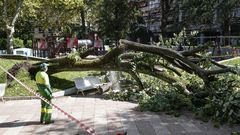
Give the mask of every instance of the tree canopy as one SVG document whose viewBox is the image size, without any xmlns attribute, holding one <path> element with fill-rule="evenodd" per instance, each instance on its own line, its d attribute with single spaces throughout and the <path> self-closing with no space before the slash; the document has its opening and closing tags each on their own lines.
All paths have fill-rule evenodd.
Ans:
<svg viewBox="0 0 240 135">
<path fill-rule="evenodd" d="M 121 38 L 125 38 L 128 31 L 129 31 L 130 25 L 134 23 L 136 21 L 138 13 L 135 6 L 128 3 L 130 2 L 127 0 L 120 0 L 122 1 L 116 0 L 110 0 L 112 1 L 106 0 L 100 0 L 102 1 L 98 3 L 98 11 L 99 9 L 97 24 L 98 22 L 99 31 L 105 36 L 116 41 L 116 43 Z"/>
<path fill-rule="evenodd" d="M 33 26 L 40 26 L 44 28 L 44 29 L 51 28 L 67 27 L 67 24 L 71 23 L 74 21 L 78 21 L 79 14 L 80 10 L 83 6 L 83 0 L 60 0 L 56 1 L 52 0 L 47 1 L 35 0 L 37 1 L 23 0 L 18 0 L 14 1 L 2 0 L 0 4 L 2 11 L 0 15 L 2 19 L 0 22 L 1 26 L 1 30 L 6 32 L 7 34 L 7 47 L 8 53 L 12 53 L 13 48 L 12 41 L 15 32 L 15 28 L 17 21 L 18 21 L 20 17 L 23 21 L 19 21 L 19 25 L 18 26 L 23 22 L 29 22 Z M 17 27 L 19 29 L 22 27 Z"/>
<path fill-rule="evenodd" d="M 205 24 L 210 25 L 214 24 L 215 25 L 220 25 L 220 26 L 223 30 L 223 32 L 227 33 L 229 30 L 228 26 L 235 22 L 236 20 L 233 19 L 234 15 L 233 10 L 239 6 L 240 4 L 240 2 L 237 0 L 230 0 L 226 1 L 222 0 L 210 0 L 212 1 L 206 0 L 182 0 L 182 6 L 181 8 L 185 14 L 186 17 L 185 17 L 184 21 L 188 26 L 189 24 L 194 25 L 192 24 L 198 25 Z"/>
</svg>

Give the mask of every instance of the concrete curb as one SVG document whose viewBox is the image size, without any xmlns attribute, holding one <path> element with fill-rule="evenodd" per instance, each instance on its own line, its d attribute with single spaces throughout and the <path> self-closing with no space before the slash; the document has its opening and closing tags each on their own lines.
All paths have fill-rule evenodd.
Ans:
<svg viewBox="0 0 240 135">
<path fill-rule="evenodd" d="M 16 97 L 4 97 L 2 98 L 6 101 L 15 100 L 26 100 L 39 99 L 38 97 L 34 96 L 18 96 Z"/>
<path fill-rule="evenodd" d="M 64 90 L 56 92 L 53 93 L 54 98 L 58 98 L 69 95 L 76 93 L 77 89 L 74 87 L 72 88 L 71 88 Z M 15 97 L 3 97 L 4 101 L 17 100 L 25 100 L 40 99 L 36 96 L 17 96 Z"/>
</svg>

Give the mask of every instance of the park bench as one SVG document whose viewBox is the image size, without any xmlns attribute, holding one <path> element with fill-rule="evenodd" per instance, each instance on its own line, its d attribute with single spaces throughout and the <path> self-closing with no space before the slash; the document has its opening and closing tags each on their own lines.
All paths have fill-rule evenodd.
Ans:
<svg viewBox="0 0 240 135">
<path fill-rule="evenodd" d="M 88 76 L 86 77 L 82 77 L 74 78 L 75 87 L 77 88 L 77 95 L 80 91 L 82 94 L 83 95 L 84 95 L 84 91 L 92 90 L 93 89 L 97 89 L 99 92 L 100 93 L 104 92 L 102 90 L 102 86 L 106 84 L 107 83 L 102 83 L 99 77 L 92 76 Z"/>
</svg>

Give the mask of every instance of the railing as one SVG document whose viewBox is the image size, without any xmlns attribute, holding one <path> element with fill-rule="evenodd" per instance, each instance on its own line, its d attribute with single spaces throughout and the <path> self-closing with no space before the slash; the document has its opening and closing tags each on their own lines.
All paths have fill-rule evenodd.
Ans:
<svg viewBox="0 0 240 135">
<path fill-rule="evenodd" d="M 198 45 L 199 44 L 203 44 L 210 41 L 214 41 L 214 43 L 221 46 L 225 46 L 230 45 L 237 46 L 239 45 L 240 47 L 240 36 L 203 36 L 201 37 L 196 37 Z"/>
<path fill-rule="evenodd" d="M 46 58 L 50 55 L 49 54 L 47 50 L 33 50 L 33 56 L 37 57 L 41 57 Z"/>
</svg>

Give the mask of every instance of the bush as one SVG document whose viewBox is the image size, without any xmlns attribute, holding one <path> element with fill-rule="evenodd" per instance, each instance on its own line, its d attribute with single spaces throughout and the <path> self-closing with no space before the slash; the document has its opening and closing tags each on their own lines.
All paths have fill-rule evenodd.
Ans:
<svg viewBox="0 0 240 135">
<path fill-rule="evenodd" d="M 26 48 L 32 48 L 32 40 L 27 40 L 26 44 L 25 45 Z"/>
<path fill-rule="evenodd" d="M 203 107 L 199 108 L 198 112 L 197 113 L 198 117 L 205 120 L 212 119 L 214 122 L 216 126 L 227 122 L 232 124 L 236 123 L 240 123 L 240 77 L 236 75 L 228 74 L 223 74 L 225 75 L 218 76 L 218 80 L 215 81 L 210 84 L 210 89 L 213 93 L 212 96 L 208 96 L 208 101 Z"/>
<path fill-rule="evenodd" d="M 20 48 L 25 47 L 24 44 L 23 40 L 19 38 L 13 38 L 13 44 L 14 48 Z"/>
<path fill-rule="evenodd" d="M 160 84 L 163 85 L 161 89 L 157 90 L 155 94 L 153 96 L 149 96 L 146 92 L 142 92 L 142 97 L 139 102 L 140 109 L 146 111 L 144 110 L 159 111 L 166 111 L 171 114 L 178 115 L 183 110 L 192 108 L 191 98 L 188 96 L 182 93 L 182 90 L 179 90 L 177 86 L 176 85 L 178 84 Z"/>
<path fill-rule="evenodd" d="M 134 92 L 130 90 L 121 92 L 116 94 L 109 93 L 111 94 L 108 96 L 116 100 L 129 100 L 131 96 L 136 96 L 139 103 L 139 109 L 142 111 L 148 111 L 146 110 L 155 111 L 164 111 L 170 114 L 177 116 L 181 113 L 182 110 L 190 110 L 195 112 L 196 116 L 204 121 L 212 120 L 216 126 L 226 123 L 235 124 L 235 123 L 240 124 L 240 76 L 235 75 L 228 73 L 216 76 L 216 77 L 210 84 L 206 86 L 200 78 L 196 76 L 183 73 L 182 78 L 181 76 L 182 81 L 192 93 L 191 95 L 186 95 L 181 91 L 183 91 L 179 85 L 180 84 L 168 84 L 156 78 L 142 75 L 141 76 L 145 89 L 139 92 Z"/>
</svg>

